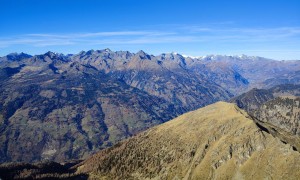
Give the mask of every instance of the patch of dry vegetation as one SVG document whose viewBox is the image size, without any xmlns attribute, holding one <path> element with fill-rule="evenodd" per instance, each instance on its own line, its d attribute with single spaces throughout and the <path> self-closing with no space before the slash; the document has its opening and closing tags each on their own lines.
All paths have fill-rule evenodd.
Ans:
<svg viewBox="0 0 300 180">
<path fill-rule="evenodd" d="M 262 179 L 266 178 L 281 179 L 297 179 L 300 175 L 300 154 L 296 151 L 288 144 L 282 143 L 279 139 L 260 129 L 247 114 L 232 104 L 220 102 L 201 109 L 187 113 L 166 123 L 153 128 L 130 139 L 124 141 L 111 148 L 101 151 L 84 162 L 78 165 L 77 173 L 89 173 L 91 179 L 175 179 Z"/>
</svg>

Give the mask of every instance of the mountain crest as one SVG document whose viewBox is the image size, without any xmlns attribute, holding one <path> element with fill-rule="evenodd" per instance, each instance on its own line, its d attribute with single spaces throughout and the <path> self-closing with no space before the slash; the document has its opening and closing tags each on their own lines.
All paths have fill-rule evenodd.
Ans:
<svg viewBox="0 0 300 180">
<path fill-rule="evenodd" d="M 55 58 L 64 56 L 64 55 L 60 53 L 56 53 L 51 51 L 49 51 L 45 53 L 44 56 L 47 56 L 52 59 Z"/>
<path fill-rule="evenodd" d="M 151 60 L 151 56 L 143 51 L 144 50 L 142 50 L 138 51 L 135 55 L 135 57 L 137 57 L 141 59 L 142 60 Z"/>
<path fill-rule="evenodd" d="M 20 53 L 11 53 L 7 55 L 7 59 L 13 61 L 18 60 L 16 61 L 28 58 L 31 58 L 32 56 L 28 54 L 22 52 Z"/>
</svg>

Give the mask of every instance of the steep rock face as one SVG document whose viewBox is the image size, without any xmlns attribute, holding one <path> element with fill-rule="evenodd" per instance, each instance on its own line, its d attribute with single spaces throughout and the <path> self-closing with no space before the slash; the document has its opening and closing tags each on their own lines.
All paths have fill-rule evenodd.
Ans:
<svg viewBox="0 0 300 180">
<path fill-rule="evenodd" d="M 300 97 L 294 97 L 288 96 L 286 97 L 278 97 L 263 104 L 259 108 L 253 112 L 253 117 L 255 117 L 257 122 L 266 128 L 275 136 L 279 137 L 283 142 L 291 144 L 295 150 L 300 150 L 300 125 L 299 127 L 300 121 Z"/>
<path fill-rule="evenodd" d="M 288 144 L 284 144 L 278 139 L 257 127 L 253 120 L 243 111 L 232 104 L 221 102 L 187 113 L 161 125 L 155 127 L 120 143 L 111 148 L 101 151 L 77 166 L 77 173 L 88 173 L 91 179 L 150 179 L 227 179 L 242 179 L 287 178 L 291 179 L 299 177 L 299 166 L 300 154 L 296 151 Z"/>
<path fill-rule="evenodd" d="M 289 132 L 290 132 L 294 135 L 296 135 L 300 136 L 300 128 L 299 124 L 300 118 L 300 98 L 298 97 L 279 97 L 275 99 L 267 102 L 262 105 L 258 110 L 254 112 L 255 117 L 256 117 L 261 121 L 270 123 L 277 127 Z"/>
</svg>

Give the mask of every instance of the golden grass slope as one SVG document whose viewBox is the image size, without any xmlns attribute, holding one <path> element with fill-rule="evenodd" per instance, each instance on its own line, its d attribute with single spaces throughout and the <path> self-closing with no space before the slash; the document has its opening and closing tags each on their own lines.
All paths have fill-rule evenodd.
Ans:
<svg viewBox="0 0 300 180">
<path fill-rule="evenodd" d="M 219 102 L 212 105 L 185 114 L 168 122 L 150 129 L 145 132 L 124 141 L 111 148 L 101 151 L 88 159 L 78 166 L 78 172 L 88 173 L 91 179 L 300 179 L 300 156 L 299 152 L 293 150 L 289 144 L 282 143 L 279 139 L 274 137 L 258 128 L 246 113 L 235 106 L 235 105 L 223 102 Z"/>
</svg>

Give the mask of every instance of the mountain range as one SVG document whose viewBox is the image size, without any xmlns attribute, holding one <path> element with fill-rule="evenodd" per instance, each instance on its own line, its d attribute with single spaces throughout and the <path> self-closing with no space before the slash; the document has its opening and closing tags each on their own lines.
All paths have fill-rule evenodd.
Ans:
<svg viewBox="0 0 300 180">
<path fill-rule="evenodd" d="M 134 53 L 123 51 L 114 52 L 109 49 L 84 51 L 73 55 L 66 55 L 50 52 L 40 55 L 31 56 L 23 53 L 19 54 L 14 53 L 0 58 L 0 162 L 32 162 L 47 160 L 62 162 L 72 159 L 81 159 L 86 158 L 100 150 L 111 146 L 126 138 L 133 136 L 149 128 L 170 120 L 182 114 L 222 100 L 229 100 L 235 96 L 254 88 L 268 88 L 275 85 L 285 83 L 299 84 L 300 61 L 276 61 L 260 57 L 240 56 L 225 56 L 213 55 L 197 58 L 187 57 L 174 53 L 168 53 L 154 56 L 141 51 Z"/>
</svg>

